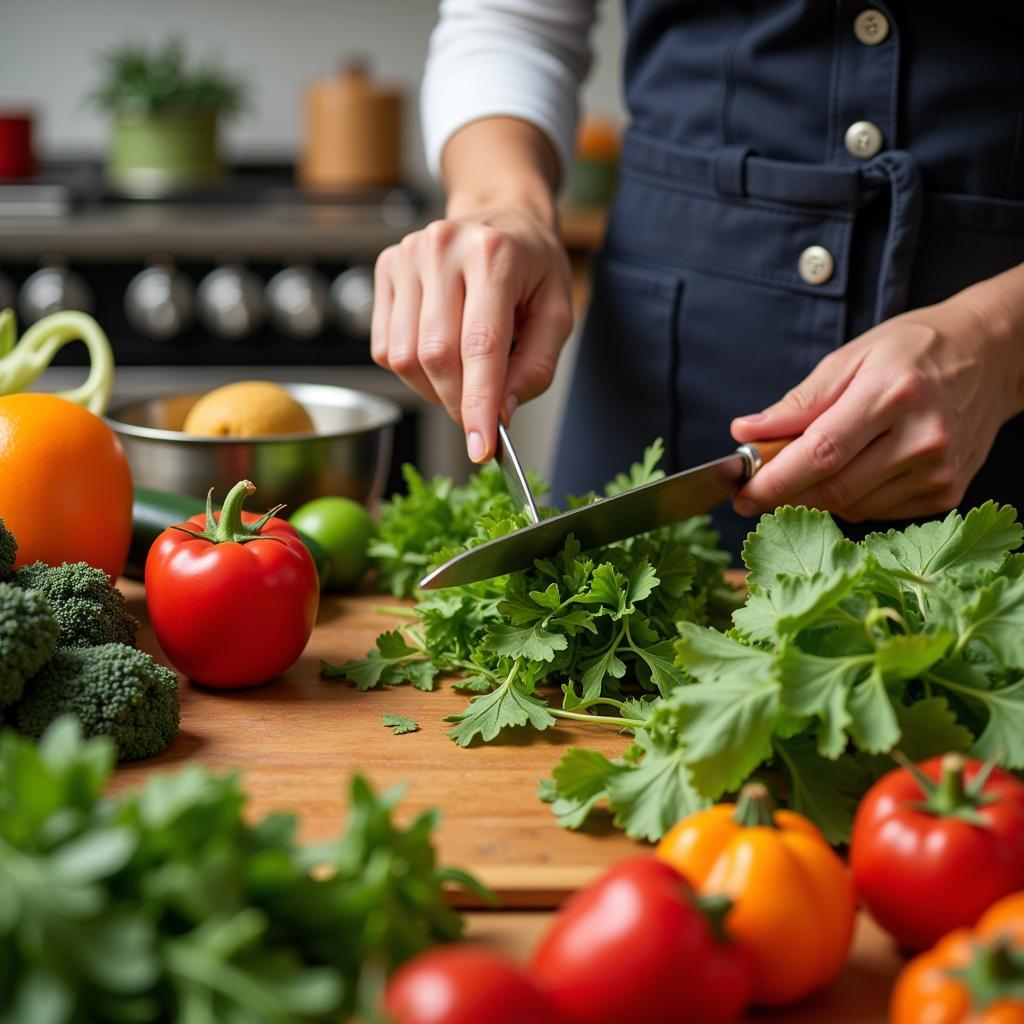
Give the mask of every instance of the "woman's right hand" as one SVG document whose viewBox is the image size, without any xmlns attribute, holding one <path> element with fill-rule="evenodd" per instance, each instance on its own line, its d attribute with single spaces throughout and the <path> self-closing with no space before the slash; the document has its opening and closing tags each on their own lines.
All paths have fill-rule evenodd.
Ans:
<svg viewBox="0 0 1024 1024">
<path fill-rule="evenodd" d="M 382 252 L 376 264 L 371 356 L 378 365 L 391 369 L 426 400 L 442 404 L 465 432 L 469 457 L 478 464 L 494 456 L 499 415 L 507 420 L 518 405 L 542 393 L 551 383 L 559 353 L 572 326 L 569 262 L 554 226 L 525 208 L 478 208 L 469 214 L 433 222 Z"/>
<path fill-rule="evenodd" d="M 554 150 L 539 129 L 517 118 L 495 117 L 474 121 L 455 132 L 443 148 L 442 169 L 449 195 L 447 217 L 411 234 L 382 253 L 377 261 L 372 329 L 372 356 L 377 364 L 391 369 L 426 400 L 442 404 L 465 432 L 468 456 L 478 464 L 494 456 L 498 418 L 510 418 L 516 406 L 542 393 L 551 382 L 559 353 L 572 325 L 569 263 L 559 236 L 554 196 L 559 170 Z"/>
</svg>

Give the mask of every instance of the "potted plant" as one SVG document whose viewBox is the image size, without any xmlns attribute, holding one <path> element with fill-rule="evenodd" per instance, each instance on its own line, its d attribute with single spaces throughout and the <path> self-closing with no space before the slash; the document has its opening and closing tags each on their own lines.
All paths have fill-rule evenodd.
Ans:
<svg viewBox="0 0 1024 1024">
<path fill-rule="evenodd" d="M 246 90 L 241 82 L 211 63 L 188 67 L 181 40 L 173 39 L 154 49 L 128 43 L 103 55 L 103 80 L 93 95 L 94 102 L 113 115 L 113 135 L 107 163 L 107 173 L 113 185 L 133 195 L 152 196 L 217 177 L 222 169 L 218 154 L 217 133 L 219 120 L 242 110 Z"/>
</svg>

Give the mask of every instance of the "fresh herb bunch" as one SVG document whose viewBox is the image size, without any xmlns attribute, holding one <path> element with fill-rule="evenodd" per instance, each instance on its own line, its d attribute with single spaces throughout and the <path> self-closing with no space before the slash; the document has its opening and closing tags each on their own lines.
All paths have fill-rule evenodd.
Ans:
<svg viewBox="0 0 1024 1024">
<path fill-rule="evenodd" d="M 103 82 L 92 95 L 93 101 L 102 108 L 117 113 L 139 115 L 210 112 L 225 115 L 237 114 L 245 105 L 246 88 L 241 81 L 209 62 L 191 69 L 187 64 L 182 40 L 172 37 L 162 45 L 151 49 L 141 44 L 125 44 L 103 55 Z"/>
<path fill-rule="evenodd" d="M 108 739 L 83 740 L 73 719 L 60 719 L 38 745 L 5 731 L 0 741 L 0 1019 L 14 1021 L 102 1021 L 114 1024 L 157 1020 L 180 1024 L 222 1021 L 255 1024 L 337 1021 L 357 1010 L 371 1017 L 388 970 L 433 943 L 460 937 L 462 920 L 446 903 L 441 887 L 448 881 L 477 886 L 460 872 L 437 868 L 431 838 L 437 816 L 425 813 L 404 830 L 391 822 L 398 793 L 375 795 L 361 778 L 352 779 L 349 819 L 340 840 L 312 850 L 295 844 L 296 819 L 279 813 L 251 825 L 245 815 L 245 797 L 235 776 L 217 776 L 199 767 L 151 778 L 143 788 L 112 800 L 101 795 L 113 768 L 114 748 Z"/>
<path fill-rule="evenodd" d="M 433 690 L 439 672 L 461 673 L 457 687 L 477 693 L 465 711 L 454 717 L 450 737 L 461 745 L 494 739 L 504 728 L 529 724 L 538 729 L 550 728 L 558 717 L 619 724 L 619 720 L 588 713 L 598 706 L 623 712 L 639 702 L 622 691 L 627 678 L 639 693 L 666 695 L 683 682 L 683 674 L 672 662 L 678 620 L 705 623 L 727 615 L 735 603 L 734 592 L 723 583 L 722 569 L 729 557 L 716 547 L 717 537 L 703 517 L 684 523 L 583 554 L 572 537 L 555 557 L 537 561 L 531 570 L 421 595 L 413 613 L 417 621 L 383 634 L 367 658 L 322 667 L 327 676 L 345 676 L 360 689 L 410 682 L 421 689 Z M 466 546 L 505 534 L 522 522 L 497 470 L 484 470 L 462 488 L 440 479 L 426 484 L 408 467 L 409 496 L 392 500 L 383 511 L 377 552 L 384 585 L 401 594 L 412 579 Z M 663 477 L 657 466 L 662 451 L 660 440 L 649 448 L 644 459 L 606 488 L 610 495 Z M 538 686 L 563 682 L 560 707 L 552 705 Z"/>
<path fill-rule="evenodd" d="M 828 513 L 789 507 L 763 517 L 743 548 L 750 593 L 728 634 L 680 621 L 675 663 L 685 680 L 627 724 L 636 740 L 624 757 L 613 761 L 594 751 L 570 748 L 541 790 L 564 825 L 578 828 L 597 804 L 606 801 L 627 833 L 655 840 L 680 817 L 741 786 L 754 772 L 765 771 L 793 808 L 813 818 L 833 843 L 847 840 L 856 801 L 873 779 L 892 766 L 887 754 L 898 748 L 915 760 L 951 750 L 998 758 L 1007 768 L 1024 768 L 1024 555 L 1012 553 L 1021 545 L 1022 529 L 1012 508 L 989 502 L 963 516 L 953 511 L 945 520 L 871 535 L 859 544 L 844 538 Z"/>
</svg>

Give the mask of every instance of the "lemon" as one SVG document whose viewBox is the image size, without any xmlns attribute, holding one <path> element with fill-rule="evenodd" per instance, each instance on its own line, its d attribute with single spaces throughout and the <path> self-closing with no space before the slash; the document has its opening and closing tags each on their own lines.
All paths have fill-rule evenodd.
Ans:
<svg viewBox="0 0 1024 1024">
<path fill-rule="evenodd" d="M 313 423 L 305 408 L 280 385 L 267 381 L 241 381 L 218 388 L 202 396 L 189 411 L 182 428 L 184 433 L 206 436 L 248 437 L 310 433 L 316 432 Z"/>
</svg>

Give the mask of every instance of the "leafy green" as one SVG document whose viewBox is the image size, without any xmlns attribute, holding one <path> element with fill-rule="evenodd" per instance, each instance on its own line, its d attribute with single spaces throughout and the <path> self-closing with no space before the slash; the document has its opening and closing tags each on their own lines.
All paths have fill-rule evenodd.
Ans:
<svg viewBox="0 0 1024 1024">
<path fill-rule="evenodd" d="M 834 843 L 847 839 L 856 800 L 900 747 L 921 758 L 950 748 L 998 758 L 1010 768 L 1024 768 L 1024 555 L 1013 555 L 1024 534 L 1012 508 L 988 503 L 968 513 L 851 542 L 826 512 L 788 506 L 762 518 L 742 548 L 750 590 L 738 608 L 722 578 L 724 559 L 705 520 L 697 519 L 584 553 L 575 538 L 527 571 L 419 597 L 409 623 L 383 636 L 368 657 L 325 670 L 362 688 L 412 679 L 413 665 L 430 676 L 457 673 L 474 696 L 465 710 L 451 717 L 450 737 L 460 745 L 494 740 L 510 728 L 551 729 L 562 717 L 596 727 L 617 727 L 632 738 L 620 759 L 578 747 L 569 750 L 540 791 L 564 826 L 579 829 L 596 809 L 605 806 L 628 835 L 655 840 L 679 817 L 737 790 L 756 773 L 778 783 L 779 797 L 815 820 Z M 462 549 L 522 526 L 496 472 L 484 471 L 460 489 L 441 479 L 426 483 L 408 468 L 409 495 L 386 502 L 378 558 L 382 584 L 401 594 L 418 573 Z M 659 479 L 660 443 L 605 489 L 608 496 Z"/>
<path fill-rule="evenodd" d="M 412 733 L 418 731 L 420 727 L 413 719 L 392 713 L 383 713 L 382 719 L 385 726 L 392 728 L 394 736 Z"/>
<path fill-rule="evenodd" d="M 437 867 L 431 840 L 437 815 L 424 813 L 402 830 L 391 820 L 400 793 L 375 794 L 359 776 L 351 781 L 349 818 L 341 838 L 314 849 L 297 846 L 295 818 L 279 813 L 251 823 L 237 779 L 192 766 L 176 774 L 151 777 L 143 787 L 111 800 L 102 794 L 115 761 L 113 746 L 106 738 L 83 742 L 75 722 L 62 718 L 37 745 L 6 731 L 0 738 L 0 1020 L 71 1024 L 76 1021 L 269 1024 L 338 1021 L 360 1010 L 368 1020 L 386 972 L 433 943 L 459 938 L 462 922 L 447 902 L 442 887 L 450 881 L 479 888 L 461 872 Z"/>
</svg>

